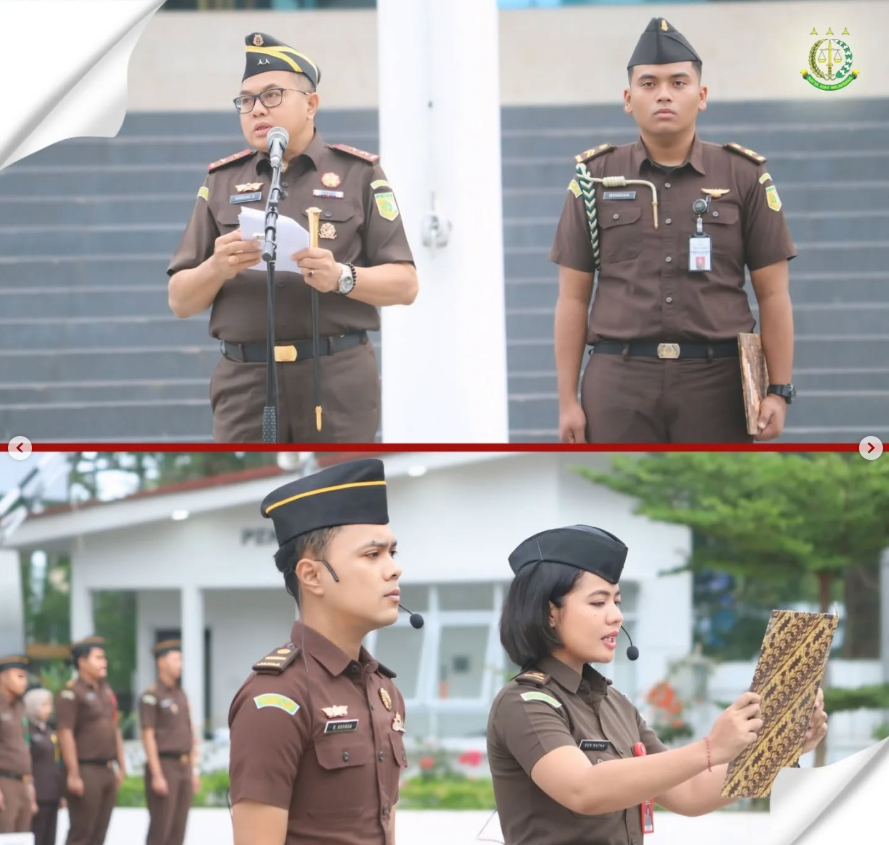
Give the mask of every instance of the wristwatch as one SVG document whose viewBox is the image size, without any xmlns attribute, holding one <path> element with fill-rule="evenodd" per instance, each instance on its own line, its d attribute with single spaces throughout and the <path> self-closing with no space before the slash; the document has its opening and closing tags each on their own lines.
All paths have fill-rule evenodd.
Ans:
<svg viewBox="0 0 889 845">
<path fill-rule="evenodd" d="M 342 295 L 347 295 L 354 289 L 356 282 L 356 273 L 353 264 L 340 264 L 341 270 L 341 275 L 338 284 L 337 292 Z"/>
<path fill-rule="evenodd" d="M 777 395 L 784 399 L 788 405 L 792 404 L 793 400 L 796 396 L 796 390 L 792 384 L 784 384 L 780 385 L 769 385 L 767 391 L 767 395 Z"/>
</svg>

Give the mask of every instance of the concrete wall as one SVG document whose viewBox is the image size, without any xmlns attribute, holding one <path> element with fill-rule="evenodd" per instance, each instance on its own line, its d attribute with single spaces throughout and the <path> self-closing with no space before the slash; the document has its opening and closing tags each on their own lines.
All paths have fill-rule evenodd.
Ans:
<svg viewBox="0 0 889 845">
<path fill-rule="evenodd" d="M 682 4 L 517 10 L 500 11 L 501 93 L 503 105 L 614 103 L 626 85 L 626 64 L 640 33 L 653 15 L 663 15 L 689 39 L 703 59 L 705 79 L 712 97 L 721 101 L 756 100 L 817 100 L 889 96 L 889 76 L 883 71 L 882 40 L 889 23 L 889 5 L 881 0 L 777 2 Z M 129 73 L 129 111 L 232 111 L 233 129 L 238 127 L 231 100 L 236 95 L 243 70 L 244 39 L 252 30 L 266 31 L 310 54 L 322 70 L 321 97 L 326 108 L 376 108 L 378 95 L 376 13 L 371 11 L 331 12 L 243 12 L 161 12 L 154 17 L 134 52 Z M 821 92 L 802 80 L 800 75 L 815 37 L 810 35 L 813 26 L 822 35 L 830 26 L 838 36 L 846 28 L 860 78 L 841 92 Z M 398 50 L 398 33 L 382 49 Z"/>
</svg>

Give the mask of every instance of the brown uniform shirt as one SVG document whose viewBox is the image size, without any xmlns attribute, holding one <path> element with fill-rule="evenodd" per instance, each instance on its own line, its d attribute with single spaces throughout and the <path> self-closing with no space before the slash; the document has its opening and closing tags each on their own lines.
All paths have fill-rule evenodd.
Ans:
<svg viewBox="0 0 889 845">
<path fill-rule="evenodd" d="M 321 208 L 319 247 L 330 250 L 339 263 L 351 263 L 358 268 L 398 262 L 414 262 L 392 190 L 375 155 L 340 150 L 324 143 L 317 132 L 304 154 L 291 160 L 281 178 L 289 195 L 278 204 L 279 215 L 290 217 L 308 229 L 307 207 Z M 182 239 L 169 265 L 168 275 L 199 265 L 214 253 L 215 239 L 238 228 L 238 216 L 243 206 L 264 211 L 272 181 L 268 153 L 246 151 L 228 163 L 212 169 L 207 176 Z M 250 268 L 224 283 L 213 304 L 210 319 L 210 335 L 236 344 L 265 342 L 267 333 L 267 271 Z M 298 273 L 276 270 L 276 341 L 290 342 L 311 339 L 311 288 Z M 378 308 L 337 293 L 324 293 L 319 301 L 319 327 L 321 336 L 333 336 L 362 330 L 375 331 L 381 327 Z M 327 187 L 322 179 L 332 173 L 340 182 L 335 188 Z M 238 202 L 252 194 L 242 187 L 261 183 L 250 202 Z M 341 192 L 343 197 L 315 196 L 314 191 Z M 244 238 L 250 240 L 255 232 L 243 232 Z"/>
<path fill-rule="evenodd" d="M 193 737 L 189 703 L 183 690 L 178 686 L 170 687 L 158 681 L 149 687 L 140 700 L 140 722 L 142 729 L 154 729 L 158 751 L 165 753 L 191 754 Z"/>
<path fill-rule="evenodd" d="M 404 742 L 404 700 L 392 679 L 396 676 L 362 649 L 358 662 L 352 660 L 336 646 L 311 628 L 305 627 L 305 656 L 301 653 L 303 626 L 296 622 L 291 631 L 291 643 L 260 661 L 233 699 L 229 716 L 231 735 L 230 772 L 232 805 L 245 799 L 289 810 L 286 845 L 391 845 L 392 809 L 399 798 L 399 778 L 407 763 Z"/>
<path fill-rule="evenodd" d="M 765 165 L 729 147 L 701 141 L 696 135 L 687 162 L 668 173 L 652 162 L 641 139 L 632 144 L 590 151 L 582 156 L 593 178 L 620 176 L 652 182 L 657 188 L 659 228 L 654 230 L 651 188 L 639 184 L 611 189 L 595 183 L 601 266 L 590 315 L 587 343 L 603 340 L 712 341 L 731 340 L 755 327 L 745 288 L 744 265 L 752 271 L 797 256 L 777 195 Z M 570 185 L 550 255 L 552 262 L 583 272 L 595 271 L 585 201 L 574 179 Z M 703 217 L 703 231 L 711 237 L 711 272 L 689 272 L 689 238 L 695 233 L 697 216 L 692 209 L 693 201 L 707 197 L 702 188 L 728 190 L 713 200 Z"/>
<path fill-rule="evenodd" d="M 17 775 L 31 774 L 31 758 L 25 735 L 24 703 L 20 697 L 11 702 L 4 693 L 0 692 L 0 770 L 10 772 Z"/>
<path fill-rule="evenodd" d="M 32 769 L 37 801 L 41 803 L 58 804 L 62 795 L 61 786 L 60 754 L 58 741 L 56 733 L 48 726 L 29 722 L 29 729 L 31 740 L 30 748 L 32 763 Z"/>
<path fill-rule="evenodd" d="M 633 744 L 642 741 L 650 754 L 667 750 L 647 725 L 633 704 L 590 666 L 585 666 L 582 676 L 553 657 L 540 661 L 534 671 L 523 673 L 506 685 L 495 698 L 489 717 L 487 736 L 488 755 L 498 811 L 506 845 L 642 845 L 643 837 L 639 805 L 627 810 L 592 816 L 577 814 L 555 801 L 533 783 L 529 773 L 544 755 L 562 746 L 579 746 L 593 765 L 633 756 Z"/>
<path fill-rule="evenodd" d="M 57 729 L 72 729 L 78 760 L 108 761 L 117 759 L 117 709 L 116 700 L 110 687 L 104 682 L 94 685 L 89 684 L 79 677 L 66 685 L 56 698 L 56 719 Z"/>
</svg>

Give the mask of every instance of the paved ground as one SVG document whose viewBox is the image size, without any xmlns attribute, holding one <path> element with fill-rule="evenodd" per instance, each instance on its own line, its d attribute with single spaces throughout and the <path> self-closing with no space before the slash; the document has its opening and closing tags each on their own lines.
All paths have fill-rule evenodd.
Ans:
<svg viewBox="0 0 889 845">
<path fill-rule="evenodd" d="M 655 821 L 655 834 L 646 837 L 646 845 L 730 845 L 748 845 L 752 841 L 761 843 L 767 839 L 769 816 L 764 813 L 721 812 L 694 819 L 658 812 Z M 485 827 L 491 814 L 487 812 L 400 811 L 397 815 L 396 842 L 400 845 L 474 845 L 479 842 L 503 843 L 496 817 Z M 185 845 L 233 845 L 228 810 L 195 809 L 190 816 Z M 147 828 L 147 812 L 140 809 L 117 809 L 114 815 L 105 845 L 142 845 Z M 60 827 L 57 845 L 64 845 L 67 828 L 67 818 L 64 810 L 60 815 Z"/>
</svg>

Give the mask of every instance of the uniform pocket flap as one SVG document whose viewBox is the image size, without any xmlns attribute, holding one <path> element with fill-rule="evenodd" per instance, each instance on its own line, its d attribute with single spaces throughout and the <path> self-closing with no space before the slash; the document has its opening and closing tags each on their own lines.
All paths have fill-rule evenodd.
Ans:
<svg viewBox="0 0 889 845">
<path fill-rule="evenodd" d="M 627 225 L 638 222 L 642 214 L 642 208 L 638 206 L 616 209 L 612 203 L 604 207 L 600 205 L 596 208 L 600 227 L 606 229 Z"/>
<path fill-rule="evenodd" d="M 348 768 L 366 764 L 370 760 L 371 748 L 358 741 L 347 743 L 327 743 L 322 740 L 315 745 L 315 750 L 318 762 L 321 767 L 330 771 Z"/>
</svg>

